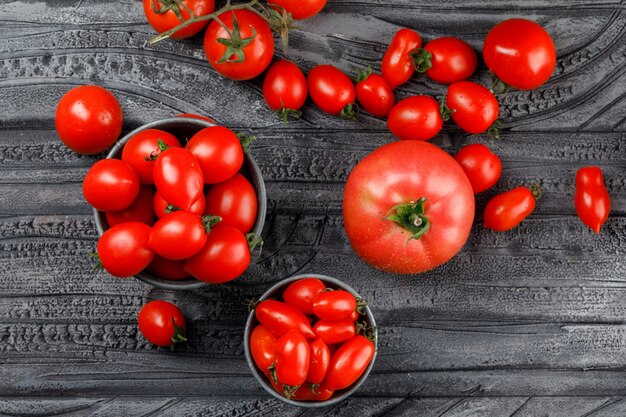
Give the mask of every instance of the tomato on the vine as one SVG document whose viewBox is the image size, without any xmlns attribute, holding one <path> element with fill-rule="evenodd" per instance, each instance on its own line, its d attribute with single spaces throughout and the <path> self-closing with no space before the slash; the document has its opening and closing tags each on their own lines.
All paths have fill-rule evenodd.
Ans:
<svg viewBox="0 0 626 417">
<path fill-rule="evenodd" d="M 244 158 L 242 146 L 238 137 L 232 130 L 222 126 L 215 126 L 205 128 L 193 135 L 185 147 L 197 160 L 202 171 L 204 183 L 209 184 L 214 184 L 222 182 L 234 176 L 242 166 Z"/>
<path fill-rule="evenodd" d="M 206 203 L 205 214 L 220 216 L 222 219 L 218 226 L 228 226 L 235 227 L 243 233 L 248 233 L 253 227 L 256 221 L 258 205 L 257 196 L 253 186 L 242 174 L 239 173 L 230 179 L 215 185 L 210 188 L 206 195 Z"/>
<path fill-rule="evenodd" d="M 250 351 L 257 366 L 261 369 L 264 374 L 268 375 L 270 372 L 269 368 L 274 363 L 276 352 L 276 343 L 279 337 L 262 325 L 258 325 L 252 331 L 249 339 Z"/>
<path fill-rule="evenodd" d="M 439 83 L 448 84 L 469 79 L 476 69 L 477 63 L 476 54 L 472 47 L 460 39 L 453 37 L 441 37 L 433 40 L 427 43 L 419 53 L 422 59 L 420 66 L 417 70 L 424 73 L 434 81 Z"/>
<path fill-rule="evenodd" d="M 162 33 L 172 29 L 191 18 L 189 11 L 191 11 L 195 17 L 203 16 L 212 13 L 215 7 L 214 0 L 143 0 L 143 7 L 144 13 L 149 23 L 158 33 Z M 207 25 L 207 21 L 201 21 L 190 25 L 173 33 L 170 37 L 174 39 L 181 39 L 190 37 L 200 32 Z"/>
<path fill-rule="evenodd" d="M 327 2 L 327 0 L 268 0 L 269 5 L 280 12 L 283 9 L 292 15 L 293 19 L 300 20 L 309 18 L 315 16 L 323 9 Z"/>
<path fill-rule="evenodd" d="M 314 338 L 315 335 L 307 317 L 302 312 L 291 305 L 275 300 L 264 300 L 255 307 L 255 315 L 258 321 L 274 334 L 280 336 L 294 329 L 301 333 L 307 338 Z"/>
<path fill-rule="evenodd" d="M 149 247 L 148 243 L 151 227 L 143 223 L 135 222 L 127 222 L 112 227 L 105 231 L 98 241 L 97 248 L 97 252 L 100 262 L 105 270 L 112 275 L 117 277 L 124 278 L 136 275 L 147 267 L 153 259 L 154 253 Z"/>
<path fill-rule="evenodd" d="M 342 345 L 332 356 L 325 380 L 323 385 L 328 389 L 333 391 L 346 388 L 353 384 L 364 372 L 374 357 L 375 351 L 374 343 L 361 335 L 357 335 Z"/>
<path fill-rule="evenodd" d="M 310 71 L 307 78 L 309 93 L 315 104 L 323 111 L 332 115 L 339 115 L 343 118 L 348 119 L 355 119 L 357 115 L 354 102 L 356 97 L 355 88 L 351 80 L 347 75 L 337 68 L 331 65 L 318 65 Z"/>
<path fill-rule="evenodd" d="M 118 159 L 112 159 L 108 158 L 96 162 L 88 171 L 83 181 L 82 190 L 84 197 L 90 205 L 100 211 L 110 211 L 117 212 L 128 208 L 135 200 L 139 194 L 140 186 L 139 178 L 130 165 L 125 162 Z"/>
<path fill-rule="evenodd" d="M 164 200 L 157 191 L 154 195 L 153 204 L 154 210 L 156 214 L 159 219 L 169 214 L 181 209 L 171 204 Z M 201 216 L 205 213 L 205 199 L 204 195 L 200 195 L 200 196 L 187 211 L 194 214 Z"/>
<path fill-rule="evenodd" d="M 291 330 L 280 337 L 276 343 L 276 354 L 274 363 L 277 380 L 286 385 L 293 387 L 299 386 L 305 382 L 308 372 L 310 361 L 310 354 L 308 342 L 304 336 L 297 330 Z"/>
<path fill-rule="evenodd" d="M 384 117 L 388 115 L 395 102 L 394 94 L 391 88 L 382 76 L 377 74 L 373 74 L 371 68 L 364 70 L 357 70 L 356 85 L 356 97 L 363 108 L 369 113 L 375 116 Z"/>
<path fill-rule="evenodd" d="M 342 290 L 321 291 L 316 297 L 313 304 L 313 313 L 319 318 L 323 320 L 339 320 L 347 318 L 357 309 L 357 302 L 355 298 L 349 291 Z"/>
<path fill-rule="evenodd" d="M 356 333 L 356 329 L 354 321 L 349 318 L 345 319 L 335 320 L 319 320 L 313 327 L 316 336 L 328 344 L 335 344 L 344 342 L 354 337 Z"/>
<path fill-rule="evenodd" d="M 522 186 L 498 195 L 494 197 L 487 203 L 484 213 L 484 227 L 496 231 L 506 231 L 512 229 L 518 225 L 533 212 L 536 206 L 536 201 L 541 195 L 541 188 L 533 184 L 530 188 Z"/>
<path fill-rule="evenodd" d="M 314 384 L 319 384 L 324 380 L 330 361 L 330 351 L 325 343 L 322 339 L 318 338 L 310 342 L 309 341 L 310 362 L 308 372 L 306 379 L 307 382 Z"/>
<path fill-rule="evenodd" d="M 181 147 L 179 140 L 173 135 L 168 132 L 157 129 L 146 129 L 131 137 L 124 146 L 121 159 L 131 165 L 139 177 L 142 184 L 154 184 L 153 169 L 155 164 L 154 160 L 162 150 L 159 144 L 159 140 L 167 147 Z"/>
<path fill-rule="evenodd" d="M 316 278 L 305 278 L 296 281 L 290 284 L 283 293 L 283 298 L 286 303 L 296 308 L 306 314 L 313 314 L 313 303 L 318 294 L 326 289 L 325 283 Z"/>
<path fill-rule="evenodd" d="M 486 88 L 476 83 L 468 81 L 455 82 L 449 86 L 446 98 L 446 105 L 450 112 L 451 117 L 460 128 L 469 133 L 479 134 L 489 130 L 492 135 L 498 138 L 499 134 L 500 123 L 496 123 L 499 116 L 499 104 L 494 94 Z"/>
<path fill-rule="evenodd" d="M 443 121 L 440 111 L 439 105 L 435 99 L 429 96 L 418 95 L 406 98 L 398 102 L 390 111 L 387 122 L 387 126 L 393 135 L 402 140 L 415 140 L 424 141 L 429 140 L 439 133 L 443 125 Z"/>
<path fill-rule="evenodd" d="M 156 300 L 150 302 L 143 306 L 138 315 L 138 323 L 139 329 L 145 338 L 150 342 L 158 346 L 172 346 L 177 343 L 183 342 L 187 341 L 185 333 L 186 320 L 183 314 L 175 305 L 169 302 L 161 300 Z"/>
<path fill-rule="evenodd" d="M 498 156 L 493 153 L 484 144 L 472 144 L 464 147 L 456 154 L 454 158 L 461 166 L 465 172 L 472 186 L 474 194 L 480 193 L 490 188 L 496 184 L 500 177 L 502 170 L 502 165 Z"/>
<path fill-rule="evenodd" d="M 161 152 L 155 162 L 154 169 L 154 181 L 158 194 L 165 200 L 176 207 L 188 211 L 191 207 L 203 194 L 203 189 L 204 181 L 201 167 L 195 156 L 185 149 L 173 147 Z"/>
<path fill-rule="evenodd" d="M 415 71 L 414 53 L 422 44 L 422 39 L 418 33 L 406 28 L 402 28 L 394 36 L 390 44 L 383 57 L 382 64 L 382 75 L 392 90 L 408 81 Z"/>
<path fill-rule="evenodd" d="M 305 102 L 307 97 L 307 81 L 301 69 L 295 63 L 282 59 L 271 65 L 265 77 L 263 84 L 263 94 L 266 102 L 271 109 L 277 112 L 281 118 L 286 122 L 288 115 L 297 118 L 302 114 L 299 110 Z"/>
<path fill-rule="evenodd" d="M 601 228 L 608 218 L 610 210 L 610 198 L 604 182 L 603 174 L 600 168 L 595 166 L 581 168 L 577 171 L 576 178 L 576 190 L 574 199 L 575 207 L 578 216 L 584 224 L 591 228 L 596 234 L 600 233 Z"/>
<path fill-rule="evenodd" d="M 203 217 L 184 211 L 180 210 L 172 213 L 158 220 L 152 229 L 149 240 L 149 247 L 156 253 L 165 258 L 173 260 L 180 260 L 188 258 L 199 252 L 203 247 L 207 239 L 207 234 L 215 223 L 220 221 L 220 217 L 208 216 Z"/>
<path fill-rule="evenodd" d="M 189 274 L 183 269 L 185 261 L 183 260 L 173 260 L 164 258 L 158 255 L 155 255 L 152 261 L 148 266 L 147 271 L 161 278 L 176 281 L 181 280 L 189 277 Z"/>
<path fill-rule="evenodd" d="M 152 226 L 156 220 L 156 216 L 153 207 L 153 201 L 155 192 L 150 186 L 141 186 L 138 195 L 130 206 L 120 211 L 112 212 L 106 212 L 105 215 L 106 220 L 109 227 L 126 222 L 137 221 Z"/>
</svg>

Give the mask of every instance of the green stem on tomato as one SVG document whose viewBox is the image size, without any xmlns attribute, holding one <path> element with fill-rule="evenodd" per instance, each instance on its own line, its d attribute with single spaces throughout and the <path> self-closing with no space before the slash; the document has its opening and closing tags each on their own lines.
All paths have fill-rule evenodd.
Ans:
<svg viewBox="0 0 626 417">
<path fill-rule="evenodd" d="M 412 58 L 412 62 L 415 69 L 418 73 L 423 73 L 432 67 L 432 54 L 423 48 L 419 48 L 410 53 L 410 57 Z"/>
<path fill-rule="evenodd" d="M 530 187 L 529 187 L 533 196 L 533 197 L 535 200 L 536 201 L 540 199 L 543 193 L 543 189 L 539 184 L 535 183 L 531 183 Z"/>
<path fill-rule="evenodd" d="M 200 219 L 202 219 L 202 223 L 206 233 L 208 234 L 214 226 L 218 223 L 222 221 L 222 217 L 214 215 L 205 215 Z"/>
<path fill-rule="evenodd" d="M 411 233 L 411 237 L 407 241 L 407 242 L 413 239 L 419 239 L 430 229 L 430 221 L 425 215 L 424 203 L 426 202 L 426 197 L 422 197 L 414 202 L 404 203 L 393 206 L 388 212 L 384 219 L 392 221 L 396 223 Z"/>
</svg>

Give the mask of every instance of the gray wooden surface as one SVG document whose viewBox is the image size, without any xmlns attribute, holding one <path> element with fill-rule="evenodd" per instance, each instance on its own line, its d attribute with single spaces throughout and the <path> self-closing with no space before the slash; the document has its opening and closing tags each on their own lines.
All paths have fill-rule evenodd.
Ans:
<svg viewBox="0 0 626 417">
<path fill-rule="evenodd" d="M 351 168 L 368 152 L 392 139 L 383 121 L 363 115 L 357 123 L 330 118 L 307 103 L 302 121 L 283 126 L 264 105 L 260 79 L 240 84 L 219 77 L 205 61 L 200 39 L 145 46 L 151 33 L 137 1 L 73 0 L 16 2 L 1 0 L 0 11 L 0 415 L 127 416 L 317 416 L 516 416 L 602 417 L 626 416 L 626 4 L 617 0 L 521 0 L 502 2 L 483 0 L 378 0 L 365 2 L 331 0 L 323 13 L 292 34 L 288 56 L 306 69 L 320 63 L 333 63 L 348 71 L 372 62 L 377 70 L 386 44 L 401 25 L 417 29 L 427 39 L 444 35 L 459 35 L 479 50 L 487 30 L 501 19 L 522 15 L 543 24 L 554 38 L 558 51 L 557 71 L 549 83 L 534 92 L 510 92 L 501 99 L 506 128 L 501 141 L 488 143 L 503 160 L 503 176 L 496 188 L 478 197 L 478 214 L 492 194 L 536 180 L 546 191 L 533 216 L 512 232 L 496 234 L 482 228 L 480 214 L 467 246 L 448 264 L 423 276 L 392 276 L 372 270 L 355 257 L 343 232 L 341 210 L 342 186 Z M 95 249 L 96 228 L 80 190 L 83 175 L 97 158 L 78 156 L 64 147 L 55 135 L 53 117 L 57 101 L 72 86 L 93 82 L 113 90 L 125 111 L 124 131 L 181 112 L 203 113 L 230 127 L 252 130 L 259 138 L 252 150 L 264 173 L 269 197 L 265 255 L 246 277 L 229 288 L 214 287 L 192 292 L 164 292 L 134 280 L 119 280 L 92 272 L 87 253 Z M 269 397 L 253 379 L 242 356 L 242 332 L 246 311 L 243 300 L 260 294 L 271 283 L 301 271 L 341 277 L 369 300 L 380 326 L 380 354 L 370 377 L 354 397 L 331 409 L 311 411 L 291 407 Z M 146 301 L 158 297 L 179 303 L 190 322 L 190 347 L 171 352 L 149 345 L 136 330 L 136 313 Z M 612 216 L 598 237 L 577 220 L 572 203 L 574 170 L 589 163 L 602 166 L 612 198 Z M 448 124 L 434 142 L 452 154 L 466 143 L 487 142 L 484 136 L 469 137 Z M 420 93 L 442 94 L 444 89 L 418 76 L 400 89 L 398 96 Z"/>
</svg>

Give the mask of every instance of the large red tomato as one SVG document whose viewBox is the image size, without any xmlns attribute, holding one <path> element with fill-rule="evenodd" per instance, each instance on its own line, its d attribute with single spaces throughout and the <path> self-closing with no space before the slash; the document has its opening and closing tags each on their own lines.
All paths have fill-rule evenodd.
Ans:
<svg viewBox="0 0 626 417">
<path fill-rule="evenodd" d="M 184 0 L 179 3 L 173 0 L 143 0 L 143 9 L 147 19 L 151 26 L 159 33 L 165 32 L 185 22 L 190 18 L 190 14 L 187 9 L 191 10 L 194 16 L 203 16 L 211 13 L 214 9 L 214 0 Z M 190 37 L 201 31 L 206 25 L 208 21 L 202 21 L 190 25 L 175 32 L 170 38 L 181 39 Z"/>
<path fill-rule="evenodd" d="M 281 6 L 279 7 L 272 7 L 277 10 L 282 11 L 281 7 L 285 9 L 289 13 L 291 13 L 292 17 L 297 20 L 309 18 L 319 13 L 323 9 L 327 2 L 327 0 L 269 0 L 267 4 Z"/>
<path fill-rule="evenodd" d="M 231 226 L 236 228 L 243 233 L 248 233 L 253 227 L 256 221 L 257 211 L 257 196 L 253 186 L 243 175 L 238 173 L 230 179 L 224 182 L 215 185 L 210 188 L 206 196 L 206 203 L 205 214 L 219 216 L 223 219 L 218 226 Z"/>
<path fill-rule="evenodd" d="M 161 151 L 158 141 L 162 141 L 168 148 L 173 147 L 181 147 L 179 140 L 173 135 L 165 131 L 157 129 L 146 129 L 131 137 L 124 146 L 121 159 L 131 165 L 139 177 L 142 184 L 154 184 L 153 172 L 153 168 L 155 164 L 154 158 L 156 158 Z"/>
<path fill-rule="evenodd" d="M 448 261 L 458 252 L 467 240 L 473 222 L 475 208 L 472 187 L 463 170 L 453 158 L 436 146 L 420 141 L 410 141 L 393 142 L 376 150 L 364 158 L 352 171 L 345 186 L 343 208 L 345 229 L 355 252 L 368 263 L 387 272 L 411 274 L 427 271 Z"/>
</svg>

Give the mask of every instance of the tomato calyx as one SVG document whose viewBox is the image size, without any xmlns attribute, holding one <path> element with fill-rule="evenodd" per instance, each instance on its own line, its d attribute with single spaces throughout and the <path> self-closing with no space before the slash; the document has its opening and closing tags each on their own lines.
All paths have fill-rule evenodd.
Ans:
<svg viewBox="0 0 626 417">
<path fill-rule="evenodd" d="M 492 139 L 500 139 L 500 135 L 502 127 L 503 121 L 502 123 L 502 119 L 498 119 L 488 128 L 487 133 L 488 131 L 488 137 Z"/>
<path fill-rule="evenodd" d="M 419 73 L 423 73 L 432 67 L 432 54 L 423 48 L 418 48 L 409 54 L 412 60 L 412 63 L 415 69 Z"/>
<path fill-rule="evenodd" d="M 309 383 L 308 382 L 307 387 L 311 392 L 314 396 L 319 396 L 320 392 L 319 391 L 320 384 L 319 383 L 317 384 Z"/>
<path fill-rule="evenodd" d="M 222 221 L 222 217 L 221 216 L 211 215 L 206 215 L 202 216 L 202 223 L 205 230 L 207 234 L 209 233 L 214 226 L 218 223 Z"/>
<path fill-rule="evenodd" d="M 530 187 L 529 188 L 535 201 L 538 201 L 541 197 L 543 193 L 543 189 L 539 184 L 535 183 L 531 183 Z"/>
<path fill-rule="evenodd" d="M 440 103 L 439 110 L 441 117 L 444 122 L 449 120 L 452 114 L 456 112 L 456 109 L 450 109 L 447 105 L 445 101 L 446 100 L 445 96 L 442 96 Z"/>
<path fill-rule="evenodd" d="M 222 56 L 217 62 L 219 64 L 228 62 L 229 63 L 242 63 L 245 59 L 245 54 L 243 49 L 253 41 L 257 34 L 256 29 L 252 26 L 250 27 L 252 31 L 252 36 L 245 38 L 241 38 L 241 35 L 238 21 L 233 10 L 232 15 L 232 19 L 233 27 L 231 31 L 220 19 L 216 19 L 223 27 L 225 29 L 229 36 L 228 38 L 219 38 L 215 40 L 228 48 L 226 50 Z M 232 59 L 234 55 L 236 58 Z"/>
<path fill-rule="evenodd" d="M 192 17 L 193 13 L 183 2 L 175 0 L 152 0 L 151 3 L 153 12 L 158 15 L 164 14 L 171 10 L 180 21 L 185 22 L 180 9 L 181 5 Z M 161 4 L 160 8 L 157 8 L 157 3 Z"/>
<path fill-rule="evenodd" d="M 341 111 L 339 116 L 343 119 L 346 120 L 355 120 L 358 118 L 359 112 L 359 106 L 355 103 L 350 103 L 345 106 Z"/>
<path fill-rule="evenodd" d="M 426 201 L 426 197 L 420 197 L 416 202 L 402 203 L 394 206 L 389 210 L 383 220 L 389 220 L 396 223 L 411 233 L 411 237 L 407 241 L 407 242 L 413 239 L 419 240 L 430 228 L 430 221 L 424 214 L 425 210 L 423 205 Z"/>
<path fill-rule="evenodd" d="M 373 73 L 373 70 L 370 64 L 365 68 L 357 68 L 356 70 L 356 74 L 353 80 L 357 83 L 364 81 Z"/>
<path fill-rule="evenodd" d="M 90 252 L 89 251 L 88 256 L 93 259 L 94 263 L 92 266 L 92 270 L 103 271 L 104 267 L 98 253 L 94 252 Z"/>
<path fill-rule="evenodd" d="M 366 308 L 368 304 L 366 300 L 359 298 L 356 299 L 357 303 L 356 311 L 361 315 L 366 315 Z"/>
<path fill-rule="evenodd" d="M 287 51 L 289 40 L 289 30 L 300 28 L 300 27 L 293 25 L 293 19 L 292 14 L 288 12 L 285 8 L 277 4 L 273 4 L 273 8 L 265 9 L 266 19 L 272 31 L 278 33 L 281 39 L 283 47 L 283 51 Z M 280 8 L 281 10 L 276 10 L 276 8 Z"/>
<path fill-rule="evenodd" d="M 257 137 L 253 135 L 247 135 L 242 132 L 236 132 L 236 135 L 239 140 L 240 141 L 243 152 L 248 152 L 253 141 L 254 142 L 257 138 Z"/>
<path fill-rule="evenodd" d="M 499 78 L 491 71 L 489 71 L 489 74 L 492 82 L 492 86 L 489 90 L 492 94 L 496 95 L 497 94 L 505 93 L 509 90 L 509 85 L 507 84 Z"/>
<path fill-rule="evenodd" d="M 295 395 L 296 391 L 301 387 L 299 386 L 292 386 L 284 384 L 283 385 L 283 392 L 286 398 L 290 399 L 291 398 Z"/>
<path fill-rule="evenodd" d="M 165 151 L 165 150 L 169 149 L 169 144 L 168 146 L 166 142 L 159 138 L 157 144 L 159 151 L 158 153 L 152 152 L 151 152 L 149 156 L 147 156 L 144 158 L 146 162 L 154 161 L 157 159 L 161 152 Z"/>
<path fill-rule="evenodd" d="M 186 333 L 185 327 L 179 326 L 176 325 L 175 321 L 173 316 L 171 316 L 172 324 L 174 329 L 174 333 L 172 336 L 172 344 L 171 348 L 172 352 L 174 350 L 174 346 L 178 343 L 185 343 L 187 342 Z"/>
<path fill-rule="evenodd" d="M 256 249 L 255 257 L 259 257 L 261 255 L 263 243 L 264 243 L 262 237 L 259 235 L 255 233 L 251 232 L 252 233 L 247 233 L 245 236 L 248 243 L 248 246 L 251 253 L 253 253 Z"/>
<path fill-rule="evenodd" d="M 367 339 L 373 343 L 375 343 L 377 338 L 377 330 L 376 326 L 370 326 L 366 323 L 356 323 L 356 334 L 364 336 Z"/>
</svg>

